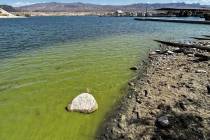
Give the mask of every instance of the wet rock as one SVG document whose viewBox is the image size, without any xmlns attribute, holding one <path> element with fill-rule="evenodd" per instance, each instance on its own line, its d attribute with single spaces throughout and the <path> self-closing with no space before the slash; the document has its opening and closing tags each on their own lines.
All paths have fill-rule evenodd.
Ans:
<svg viewBox="0 0 210 140">
<path fill-rule="evenodd" d="M 196 70 L 196 73 L 207 73 L 207 71 L 203 70 Z"/>
<path fill-rule="evenodd" d="M 156 53 L 160 53 L 162 51 L 160 50 L 155 50 Z"/>
<path fill-rule="evenodd" d="M 158 53 L 154 52 L 150 52 L 149 55 L 156 55 Z"/>
<path fill-rule="evenodd" d="M 134 86 L 135 84 L 132 82 L 128 82 L 129 87 L 130 86 Z"/>
<path fill-rule="evenodd" d="M 170 124 L 169 120 L 167 116 L 162 116 L 158 118 L 157 121 L 157 126 L 160 127 L 166 127 L 170 125 Z"/>
<path fill-rule="evenodd" d="M 134 70 L 134 71 L 138 70 L 138 67 L 136 66 L 132 67 L 131 66 L 130 70 Z"/>
<path fill-rule="evenodd" d="M 72 102 L 67 106 L 67 110 L 70 111 L 76 112 L 87 113 L 91 113 L 97 110 L 98 109 L 98 105 L 95 99 L 91 94 L 87 93 L 83 93 L 81 94 L 72 100 Z"/>
</svg>

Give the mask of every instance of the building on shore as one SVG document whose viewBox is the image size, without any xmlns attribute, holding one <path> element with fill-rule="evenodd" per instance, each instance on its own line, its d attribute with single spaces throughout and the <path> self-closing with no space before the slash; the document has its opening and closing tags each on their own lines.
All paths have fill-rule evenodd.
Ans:
<svg viewBox="0 0 210 140">
<path fill-rule="evenodd" d="M 121 10 L 117 10 L 116 13 L 115 11 L 113 16 L 115 16 L 120 17 L 125 15 L 125 13 Z"/>
</svg>

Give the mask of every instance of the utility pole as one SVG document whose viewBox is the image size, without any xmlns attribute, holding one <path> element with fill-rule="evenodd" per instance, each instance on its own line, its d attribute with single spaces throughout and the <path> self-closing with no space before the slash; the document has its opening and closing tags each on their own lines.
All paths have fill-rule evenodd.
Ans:
<svg viewBox="0 0 210 140">
<path fill-rule="evenodd" d="M 146 6 L 146 10 L 145 17 L 148 17 L 148 11 L 149 3 L 151 2 L 147 2 Z"/>
</svg>

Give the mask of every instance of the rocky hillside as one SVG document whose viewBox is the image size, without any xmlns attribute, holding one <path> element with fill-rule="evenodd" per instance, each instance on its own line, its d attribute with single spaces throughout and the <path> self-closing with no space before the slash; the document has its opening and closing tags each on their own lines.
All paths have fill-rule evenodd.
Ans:
<svg viewBox="0 0 210 140">
<path fill-rule="evenodd" d="M 44 12 L 110 12 L 118 10 L 128 11 L 132 12 L 133 11 L 142 11 L 146 9 L 146 7 L 150 9 L 165 8 L 165 7 L 178 8 L 199 8 L 203 7 L 202 5 L 198 4 L 194 4 L 176 3 L 158 4 L 159 3 L 153 4 L 143 4 L 143 3 L 128 5 L 114 5 L 116 6 L 110 5 L 97 5 L 93 4 L 77 3 L 59 3 L 54 2 L 50 3 L 41 3 L 30 5 L 20 7 L 16 8 L 22 11 Z"/>
<path fill-rule="evenodd" d="M 9 12 L 17 12 L 17 9 L 11 6 L 7 5 L 0 5 L 0 8 L 5 10 Z"/>
</svg>

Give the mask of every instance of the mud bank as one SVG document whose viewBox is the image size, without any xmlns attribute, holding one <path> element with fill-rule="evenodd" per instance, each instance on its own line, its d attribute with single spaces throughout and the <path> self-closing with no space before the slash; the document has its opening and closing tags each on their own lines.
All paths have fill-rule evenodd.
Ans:
<svg viewBox="0 0 210 140">
<path fill-rule="evenodd" d="M 102 140 L 117 140 L 124 139 L 133 140 L 131 139 L 140 140 L 188 140 L 186 139 L 195 140 L 205 140 L 210 139 L 210 69 L 210 61 L 199 59 L 193 55 L 197 53 L 208 55 L 210 55 L 210 53 L 196 49 L 187 49 L 189 48 L 182 49 L 161 45 L 160 49 L 155 52 L 150 52 L 147 61 L 140 64 L 137 67 L 142 69 L 138 70 L 137 71 L 136 77 L 128 83 L 128 92 L 127 96 L 123 98 L 119 106 L 117 106 L 114 112 L 107 118 L 97 139 Z M 209 46 L 209 42 L 193 42 L 205 46 Z"/>
</svg>

